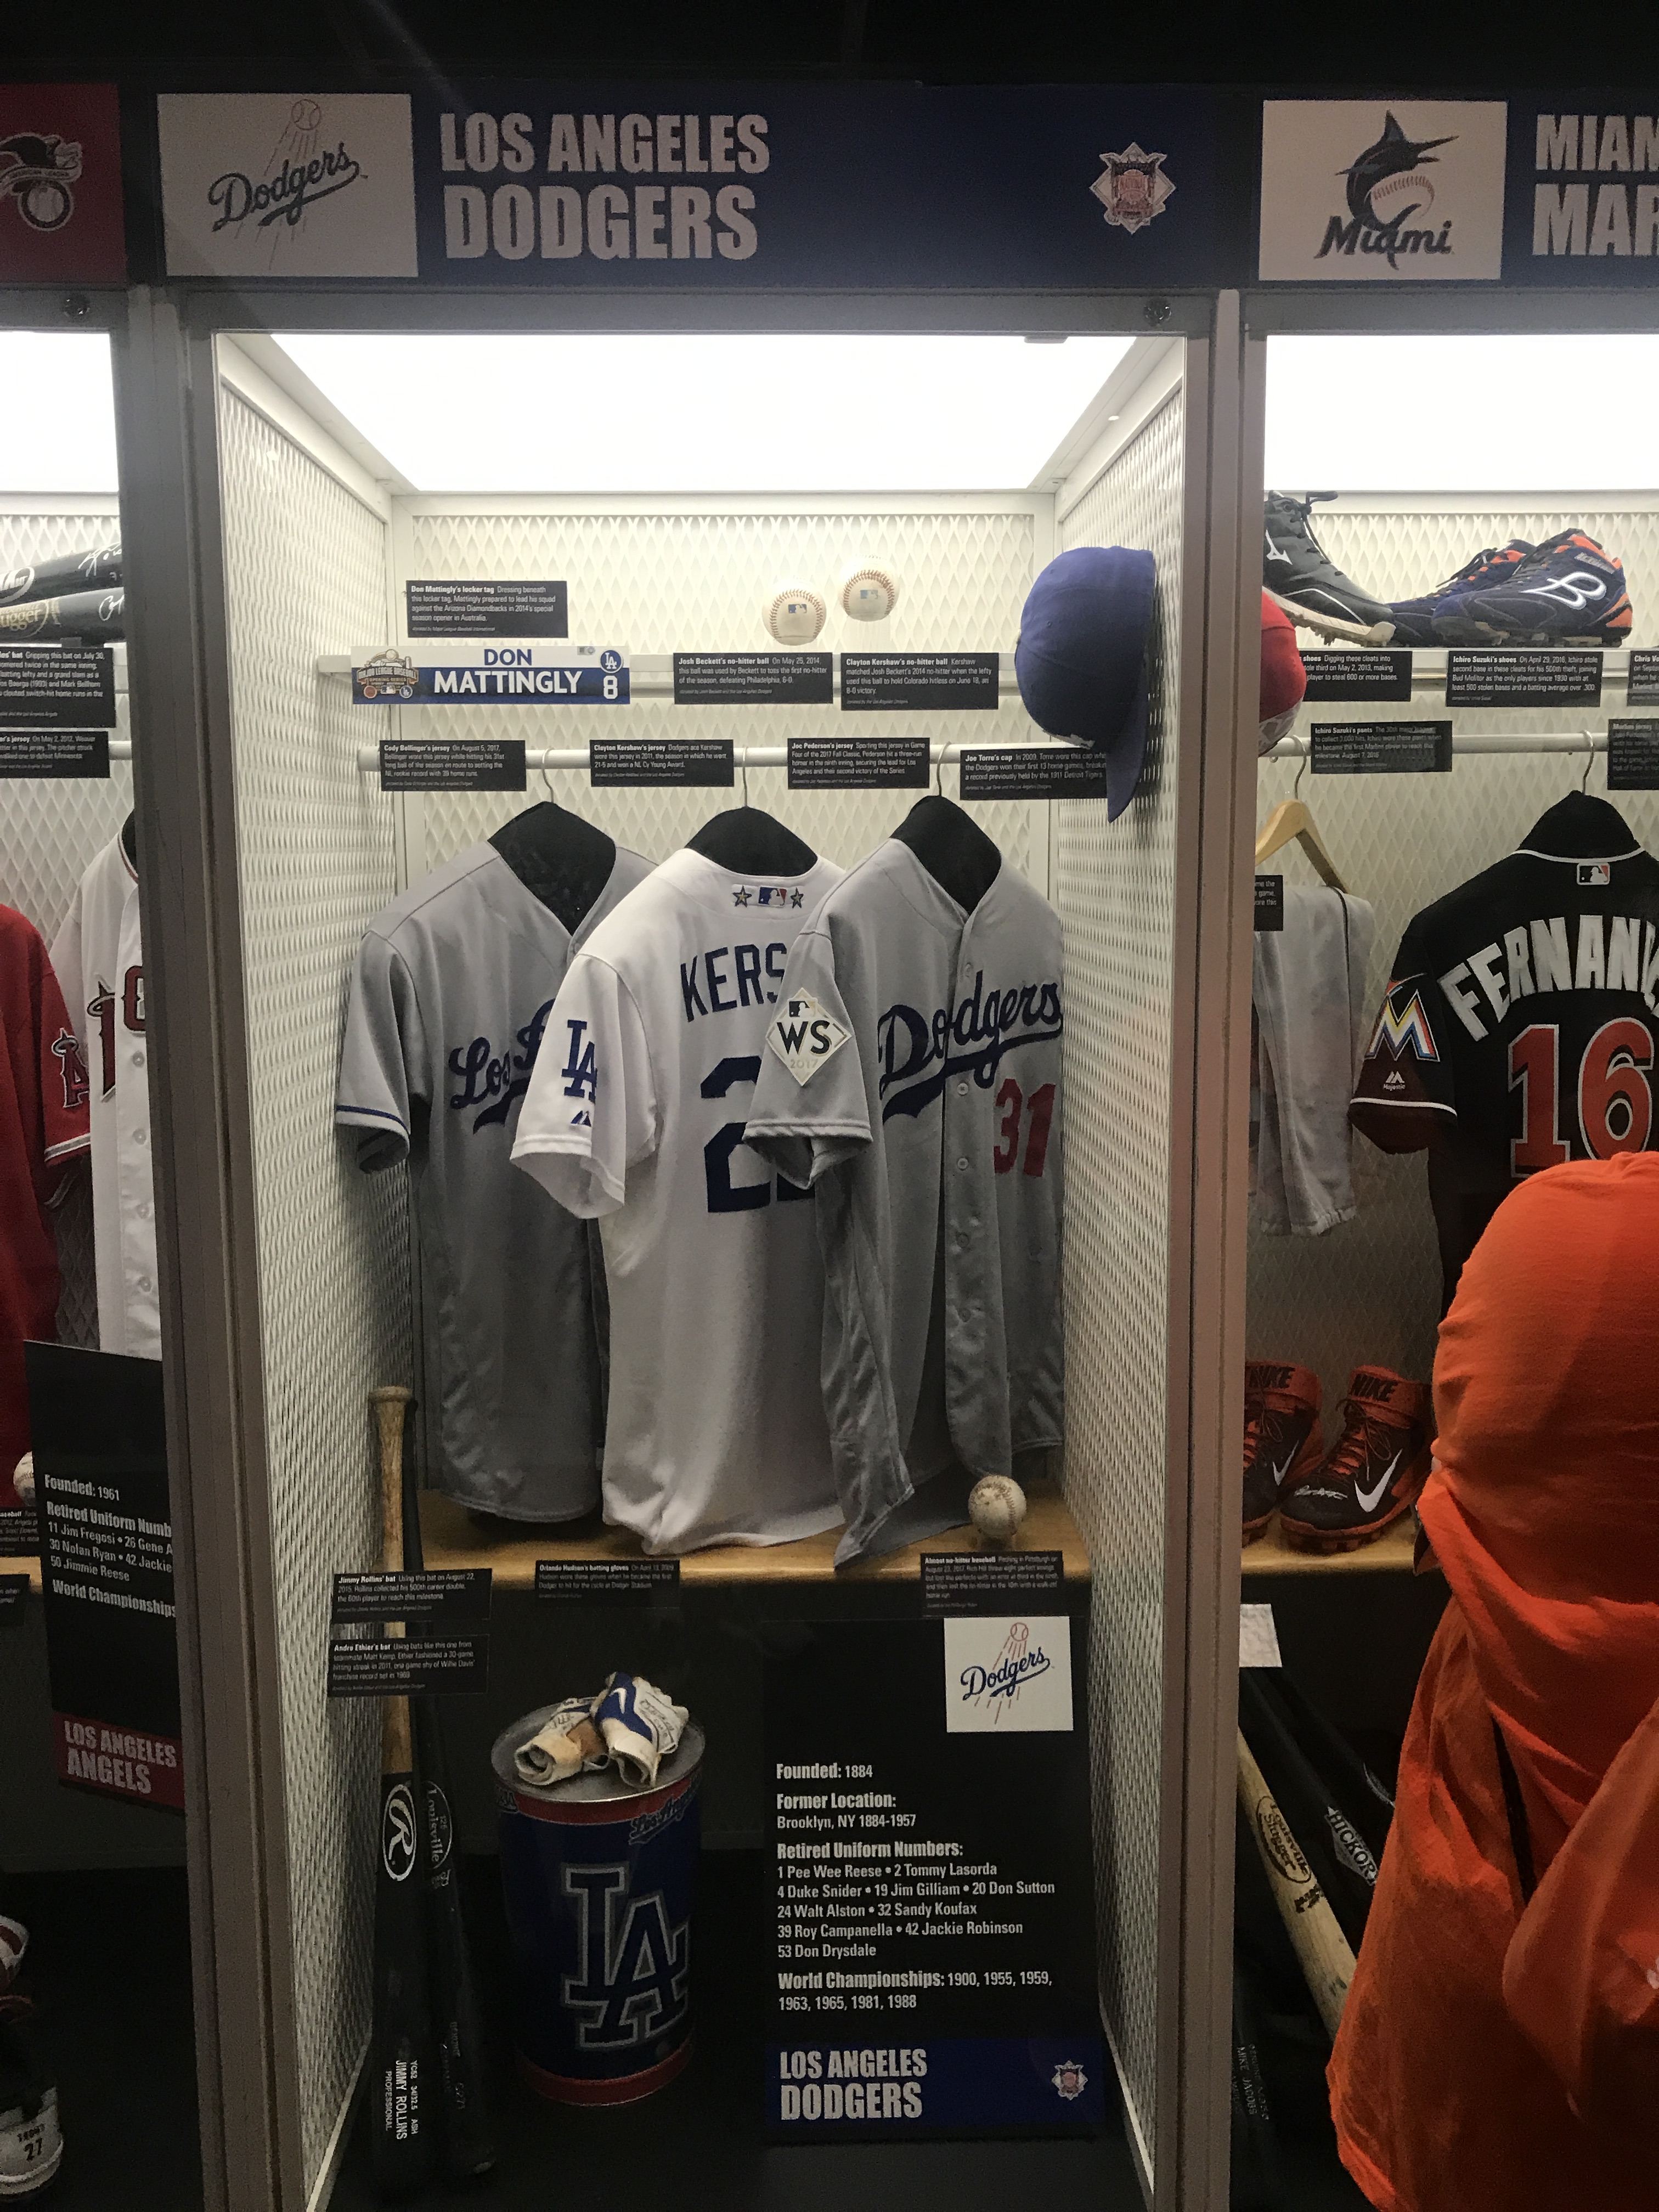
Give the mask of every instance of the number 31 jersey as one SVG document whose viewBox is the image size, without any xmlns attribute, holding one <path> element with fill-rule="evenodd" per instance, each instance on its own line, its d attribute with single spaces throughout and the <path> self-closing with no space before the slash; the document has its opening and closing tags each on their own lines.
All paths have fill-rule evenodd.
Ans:
<svg viewBox="0 0 1659 2212">
<path fill-rule="evenodd" d="M 786 1542 L 834 1527 L 840 1519 L 819 1373 L 823 1274 L 810 1194 L 780 1177 L 742 1142 L 744 1122 L 794 938 L 843 872 L 826 860 L 799 877 L 740 877 L 687 848 L 668 859 L 606 919 L 573 961 L 554 1004 L 520 1120 L 512 1158 L 574 1214 L 599 1218 L 611 1306 L 611 1377 L 603 1485 L 606 1520 L 636 1531 L 647 1552 L 674 1554 L 715 1544 Z"/>
<path fill-rule="evenodd" d="M 1638 846 L 1616 809 L 1577 792 L 1545 813 L 1516 851 L 1417 915 L 1407 930 L 1363 1066 L 1350 1120 L 1385 1151 L 1431 1148 L 1430 1179 L 1448 1303 L 1464 1261 L 1503 1197 L 1525 1176 L 1561 1163 L 1659 1148 L 1655 1091 L 1659 1054 L 1659 862 Z"/>
</svg>

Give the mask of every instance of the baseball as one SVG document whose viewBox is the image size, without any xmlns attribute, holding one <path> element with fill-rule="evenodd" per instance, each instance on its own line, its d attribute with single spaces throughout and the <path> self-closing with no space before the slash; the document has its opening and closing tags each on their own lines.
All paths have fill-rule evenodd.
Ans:
<svg viewBox="0 0 1659 2212">
<path fill-rule="evenodd" d="M 764 605 L 763 617 L 769 633 L 781 645 L 799 647 L 811 643 L 821 632 L 826 617 L 825 603 L 819 594 L 798 582 L 786 581 L 776 585 Z"/>
<path fill-rule="evenodd" d="M 878 562 L 857 561 L 844 570 L 839 582 L 838 593 L 842 608 L 851 619 L 864 622 L 883 621 L 892 613 L 899 594 L 898 584 L 891 571 Z"/>
<path fill-rule="evenodd" d="M 992 1475 L 982 1478 L 975 1486 L 969 1498 L 969 1513 L 973 1524 L 987 1544 L 1001 1548 L 1012 1544 L 1026 1514 L 1027 1501 L 1021 1486 L 1010 1476 Z"/>
<path fill-rule="evenodd" d="M 32 1450 L 22 1455 L 16 1463 L 12 1478 L 20 1500 L 24 1506 L 32 1506 L 35 1500 L 35 1480 Z"/>
<path fill-rule="evenodd" d="M 1416 171 L 1385 177 L 1371 190 L 1370 204 L 1380 221 L 1386 226 L 1400 217 L 1408 208 L 1425 216 L 1434 203 L 1434 187 L 1423 173 Z"/>
<path fill-rule="evenodd" d="M 292 127 L 301 132 L 315 132 L 319 127 L 321 120 L 321 105 L 314 99 L 302 98 L 294 101 L 291 110 L 290 123 Z"/>
</svg>

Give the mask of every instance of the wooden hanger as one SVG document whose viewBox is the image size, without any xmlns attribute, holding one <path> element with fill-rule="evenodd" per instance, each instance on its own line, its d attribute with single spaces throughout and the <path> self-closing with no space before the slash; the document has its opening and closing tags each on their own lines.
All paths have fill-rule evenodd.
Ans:
<svg viewBox="0 0 1659 2212">
<path fill-rule="evenodd" d="M 1294 841 L 1298 844 L 1325 884 L 1341 893 L 1349 890 L 1322 842 L 1308 806 L 1296 798 L 1280 803 L 1269 817 L 1256 842 L 1255 856 L 1256 868 Z"/>
</svg>

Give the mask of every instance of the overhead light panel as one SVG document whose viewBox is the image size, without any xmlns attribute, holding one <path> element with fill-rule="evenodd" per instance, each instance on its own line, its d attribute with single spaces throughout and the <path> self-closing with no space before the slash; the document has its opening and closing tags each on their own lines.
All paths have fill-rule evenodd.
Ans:
<svg viewBox="0 0 1659 2212">
<path fill-rule="evenodd" d="M 0 494 L 115 493 L 118 488 L 113 397 L 109 341 L 102 331 L 47 332 L 0 331 L 0 389 L 6 401 L 0 411 Z"/>
</svg>

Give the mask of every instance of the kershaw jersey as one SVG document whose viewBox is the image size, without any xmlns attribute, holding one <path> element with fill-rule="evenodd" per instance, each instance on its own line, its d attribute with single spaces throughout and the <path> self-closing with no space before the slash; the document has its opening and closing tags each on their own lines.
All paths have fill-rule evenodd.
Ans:
<svg viewBox="0 0 1659 2212">
<path fill-rule="evenodd" d="M 790 951 L 805 921 L 842 872 L 825 860 L 799 878 L 740 877 L 687 848 L 667 860 L 577 955 L 559 992 L 520 1116 L 513 1158 L 574 1213 L 600 1218 L 611 1316 L 611 1352 L 604 1492 L 606 1519 L 636 1531 L 647 1552 L 677 1553 L 718 1543 L 780 1543 L 818 1532 L 839 1521 L 819 1376 L 823 1277 L 809 1194 L 774 1174 L 743 1142 L 744 1121 Z"/>
<path fill-rule="evenodd" d="M 838 1563 L 961 1522 L 965 1485 L 902 1513 L 917 1487 L 956 1464 L 975 1475 L 1011 1472 L 1014 1452 L 1057 1443 L 1061 1433 L 1063 1355 L 1060 1295 L 1061 926 L 1053 907 L 1005 863 L 972 913 L 964 913 L 902 842 L 890 838 L 832 890 L 793 953 L 744 1132 L 749 1146 L 815 1193 L 827 1280 L 822 1373 L 846 1530 Z"/>
<path fill-rule="evenodd" d="M 1448 1302 L 1466 1258 L 1504 1195 L 1528 1174 L 1565 1162 L 1659 1148 L 1654 1100 L 1659 1022 L 1659 863 L 1636 843 L 1622 817 L 1607 802 L 1574 792 L 1540 817 L 1519 849 L 1419 915 L 1407 927 L 1363 1065 L 1351 1120 L 1385 1151 L 1432 1149 L 1428 1166 Z"/>
<path fill-rule="evenodd" d="M 550 1012 L 574 951 L 651 869 L 641 856 L 620 848 L 605 890 L 573 936 L 488 842 L 470 848 L 392 902 L 366 933 L 354 980 L 340 1066 L 336 1122 L 358 1131 L 358 1163 L 371 1170 L 408 1158 L 421 1251 L 427 1388 L 436 1409 L 438 1486 L 468 1506 L 514 1519 L 552 1521 L 578 1516 L 597 1503 L 603 1418 L 599 1345 L 588 1230 L 511 1170 L 513 1139 Z"/>
<path fill-rule="evenodd" d="M 52 948 L 52 961 L 88 1070 L 96 1283 L 100 1350 L 159 1358 L 161 1349 L 143 960 L 137 872 L 122 835 L 110 841 L 88 868 Z"/>
<path fill-rule="evenodd" d="M 55 1341 L 59 1286 L 58 1255 L 49 1210 L 62 1195 L 70 1167 L 90 1147 L 87 1070 L 44 944 L 31 923 L 10 908 L 0 904 L 0 1511 L 17 1506 L 12 1474 L 30 1438 L 22 1344 L 27 1340 Z"/>
</svg>

